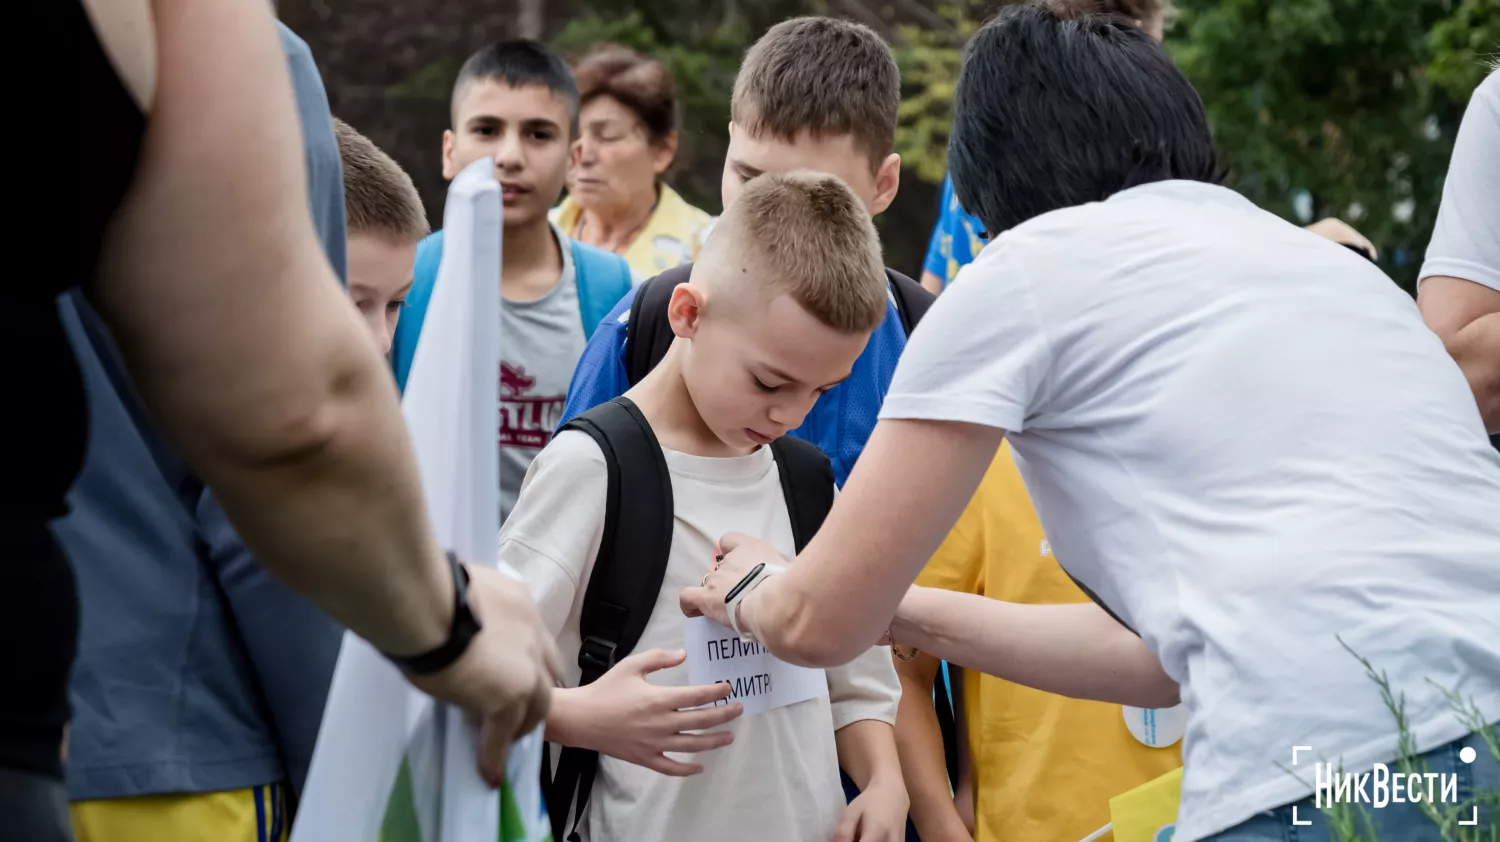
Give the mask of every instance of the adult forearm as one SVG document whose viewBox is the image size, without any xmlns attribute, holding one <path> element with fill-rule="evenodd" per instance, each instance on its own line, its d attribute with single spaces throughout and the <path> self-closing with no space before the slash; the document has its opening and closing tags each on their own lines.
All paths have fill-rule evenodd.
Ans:
<svg viewBox="0 0 1500 842">
<path fill-rule="evenodd" d="M 1065 605 L 1025 605 L 1001 602 L 978 596 L 914 587 L 903 601 L 892 626 L 893 639 L 954 663 L 1023 685 L 1066 696 L 1146 707 L 1162 707 L 1176 704 L 1179 690 L 1144 643 L 1092 603 Z"/>
<path fill-rule="evenodd" d="M 267 569 L 299 591 L 340 622 L 384 650 L 404 655 L 429 650 L 445 640 L 452 613 L 452 581 L 427 521 L 416 466 L 387 372 L 353 359 L 349 365 L 331 367 L 329 388 L 306 430 L 286 430 L 287 451 L 276 457 L 243 460 L 226 451 L 195 460 L 245 541 Z"/>
<path fill-rule="evenodd" d="M 900 599 L 964 509 L 998 448 L 1003 430 L 953 422 L 882 420 L 877 426 L 843 490 L 817 534 L 786 573 L 771 578 L 741 602 L 741 617 L 750 617 L 750 630 L 777 656 L 802 665 L 828 667 L 849 662 L 880 639 Z"/>
<path fill-rule="evenodd" d="M 308 216 L 303 153 L 289 77 L 269 5 L 251 0 L 203 4 L 187 0 L 153 0 L 158 68 L 155 97 L 135 179 L 112 223 L 88 294 L 110 327 L 138 390 L 174 446 L 214 489 L 226 512 L 262 564 L 378 647 L 403 654 L 430 649 L 445 639 L 453 608 L 449 575 L 427 524 L 412 453 L 389 374 L 327 263 Z"/>
<path fill-rule="evenodd" d="M 1500 433 L 1500 313 L 1491 313 L 1475 320 L 1446 338 L 1445 346 L 1462 370 L 1473 391 L 1488 432 L 1492 434 Z"/>
</svg>

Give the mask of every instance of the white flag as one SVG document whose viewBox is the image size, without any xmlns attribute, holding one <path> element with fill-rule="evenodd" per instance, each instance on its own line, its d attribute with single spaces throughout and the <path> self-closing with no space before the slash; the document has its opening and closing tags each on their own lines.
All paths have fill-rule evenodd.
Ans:
<svg viewBox="0 0 1500 842">
<path fill-rule="evenodd" d="M 409 686 L 396 668 L 362 639 L 346 633 L 291 842 L 491 842 L 540 842 L 551 835 L 538 784 L 542 744 L 539 730 L 511 750 L 503 796 L 506 812 L 502 828 L 501 795 L 486 785 L 477 772 L 475 723 L 459 710 L 436 703 Z M 466 167 L 451 184 L 445 208 L 443 254 L 402 403 L 418 461 L 428 509 L 439 542 L 469 563 L 493 565 L 499 522 L 498 401 L 502 203 L 492 159 L 484 158 Z"/>
</svg>

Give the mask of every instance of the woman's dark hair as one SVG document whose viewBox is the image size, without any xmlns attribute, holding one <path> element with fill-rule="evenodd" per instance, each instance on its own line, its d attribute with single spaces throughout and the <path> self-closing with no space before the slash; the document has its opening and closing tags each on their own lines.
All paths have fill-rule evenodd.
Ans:
<svg viewBox="0 0 1500 842">
<path fill-rule="evenodd" d="M 1156 181 L 1182 179 L 1216 183 L 1222 178 L 1199 96 L 1160 46 L 1126 18 L 1085 16 L 1076 20 L 1044 5 L 1010 5 L 974 35 L 967 49 L 957 89 L 949 161 L 955 192 L 962 207 L 980 218 L 990 238 L 1048 211 L 1105 199 L 1124 189 Z"/>
<path fill-rule="evenodd" d="M 677 97 L 674 77 L 663 63 L 619 45 L 605 44 L 590 49 L 574 67 L 581 103 L 585 104 L 596 97 L 607 96 L 614 98 L 637 115 L 651 140 L 658 143 L 666 139 L 678 126 Z"/>
</svg>

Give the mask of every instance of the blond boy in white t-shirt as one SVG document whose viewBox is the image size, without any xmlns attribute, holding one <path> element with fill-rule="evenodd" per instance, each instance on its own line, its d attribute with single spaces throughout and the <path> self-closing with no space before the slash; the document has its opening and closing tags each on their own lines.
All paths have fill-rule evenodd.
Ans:
<svg viewBox="0 0 1500 842">
<path fill-rule="evenodd" d="M 794 540 L 777 465 L 767 445 L 800 424 L 818 396 L 847 376 L 872 330 L 886 314 L 885 276 L 878 241 L 866 210 L 844 183 L 831 176 L 798 173 L 760 176 L 729 206 L 686 283 L 676 288 L 668 307 L 675 340 L 663 361 L 626 396 L 647 420 L 663 450 L 674 499 L 673 533 L 665 578 L 644 633 L 631 655 L 588 686 L 578 687 L 580 668 L 573 662 L 547 722 L 548 741 L 600 752 L 600 765 L 578 833 L 586 840 L 826 842 L 831 839 L 899 842 L 903 837 L 908 803 L 892 733 L 900 689 L 888 655 L 875 649 L 848 665 L 826 671 L 827 693 L 748 716 L 736 700 L 723 705 L 729 685 L 689 686 L 678 592 L 699 583 L 714 561 L 714 538 L 730 530 L 757 534 L 790 553 Z M 607 472 L 603 453 L 593 437 L 566 429 L 535 459 L 500 538 L 499 559 L 522 574 L 564 653 L 578 652 L 581 608 L 604 530 Z M 863 792 L 846 806 L 839 775 L 841 764 Z M 712 750 L 695 763 L 686 755 Z"/>
</svg>

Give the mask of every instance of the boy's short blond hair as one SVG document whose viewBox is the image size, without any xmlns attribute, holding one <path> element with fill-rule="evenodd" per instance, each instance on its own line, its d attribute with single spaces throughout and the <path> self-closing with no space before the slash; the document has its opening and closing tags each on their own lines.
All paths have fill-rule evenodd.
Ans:
<svg viewBox="0 0 1500 842">
<path fill-rule="evenodd" d="M 419 194 L 410 178 L 396 162 L 348 124 L 335 117 L 332 121 L 342 163 L 346 211 L 346 226 L 350 234 L 375 234 L 401 242 L 416 242 L 428 235 L 431 231 Z"/>
<path fill-rule="evenodd" d="M 858 23 L 824 17 L 803 17 L 785 21 L 769 29 L 747 52 L 737 75 L 731 101 L 731 119 L 754 137 L 764 133 L 789 142 L 805 131 L 816 138 L 845 134 L 851 135 L 857 148 L 869 157 L 874 172 L 894 150 L 901 87 L 900 72 L 890 48 L 876 32 Z"/>
<path fill-rule="evenodd" d="M 764 174 L 750 181 L 718 220 L 700 263 L 712 266 L 720 249 L 731 249 L 768 287 L 784 291 L 822 323 L 843 333 L 869 332 L 879 325 L 887 313 L 886 279 L 879 239 L 865 206 L 844 182 L 832 175 L 803 171 L 780 174 Z"/>
</svg>

